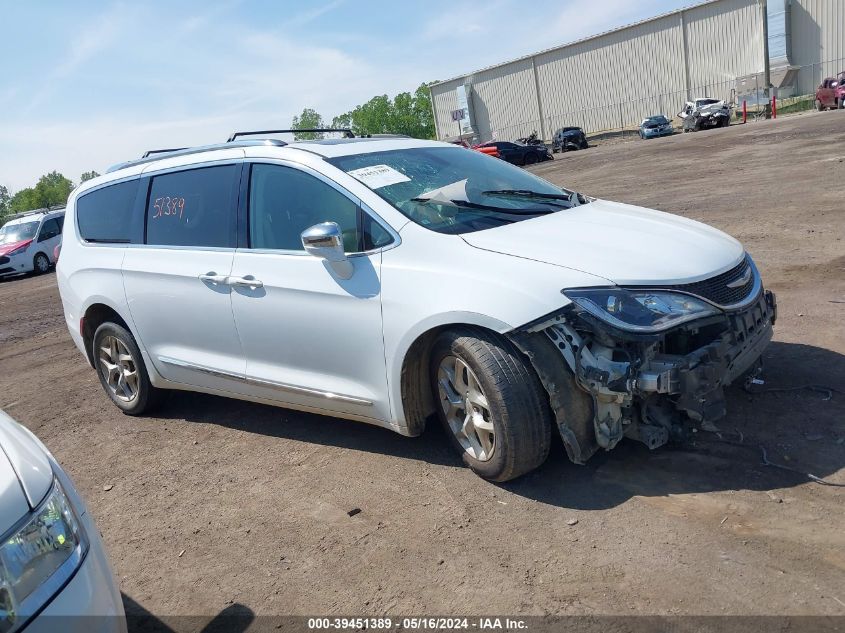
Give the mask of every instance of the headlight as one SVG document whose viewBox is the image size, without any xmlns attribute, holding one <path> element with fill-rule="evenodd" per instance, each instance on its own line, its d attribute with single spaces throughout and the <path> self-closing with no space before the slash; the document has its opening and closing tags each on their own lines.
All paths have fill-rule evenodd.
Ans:
<svg viewBox="0 0 845 633">
<path fill-rule="evenodd" d="M 51 599 L 80 565 L 87 550 L 88 542 L 82 526 L 58 481 L 54 480 L 52 491 L 38 508 L 27 516 L 23 523 L 4 536 L 0 545 L 0 633 L 10 633 L 19 629 Z"/>
<path fill-rule="evenodd" d="M 648 333 L 661 331 L 675 326 L 687 321 L 720 313 L 717 308 L 692 296 L 668 291 L 632 290 L 617 288 L 603 288 L 601 289 L 576 289 L 563 291 L 565 295 L 584 310 L 608 324 L 626 331 Z"/>
</svg>

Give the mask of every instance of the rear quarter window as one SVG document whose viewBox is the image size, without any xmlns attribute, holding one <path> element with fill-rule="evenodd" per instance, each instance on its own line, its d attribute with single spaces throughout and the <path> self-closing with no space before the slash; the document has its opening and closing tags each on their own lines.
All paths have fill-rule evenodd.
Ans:
<svg viewBox="0 0 845 633">
<path fill-rule="evenodd" d="M 80 236 L 84 241 L 102 243 L 130 243 L 132 235 L 132 214 L 140 180 L 134 180 L 101 188 L 79 197 L 76 203 L 76 217 Z"/>
</svg>

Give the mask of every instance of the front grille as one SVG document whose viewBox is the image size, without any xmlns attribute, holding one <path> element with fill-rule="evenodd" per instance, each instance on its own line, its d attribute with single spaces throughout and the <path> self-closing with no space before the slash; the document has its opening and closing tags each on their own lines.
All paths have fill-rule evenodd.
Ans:
<svg viewBox="0 0 845 633">
<path fill-rule="evenodd" d="M 685 292 L 703 298 L 720 306 L 731 306 L 742 302 L 748 299 L 755 285 L 755 278 L 756 274 L 747 255 L 740 264 L 726 272 L 711 278 L 702 281 L 686 284 L 658 286 L 661 289 Z M 738 287 L 731 288 L 726 285 L 741 278 L 749 269 L 751 273 L 747 282 Z M 654 286 L 634 286 L 645 289 L 658 289 Z"/>
<path fill-rule="evenodd" d="M 755 284 L 755 275 L 747 255 L 740 264 L 726 272 L 706 280 L 694 283 L 671 286 L 670 288 L 699 296 L 719 305 L 726 306 L 737 304 L 748 298 Z M 752 273 L 746 283 L 738 287 L 732 288 L 726 285 L 741 278 L 749 269 Z"/>
</svg>

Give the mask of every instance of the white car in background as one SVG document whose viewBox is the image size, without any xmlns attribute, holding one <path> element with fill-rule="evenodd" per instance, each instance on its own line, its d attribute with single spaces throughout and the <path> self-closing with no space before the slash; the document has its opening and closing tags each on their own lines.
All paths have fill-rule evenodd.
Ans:
<svg viewBox="0 0 845 633">
<path fill-rule="evenodd" d="M 5 223 L 0 229 L 0 278 L 32 272 L 46 273 L 55 262 L 55 251 L 60 242 L 65 213 L 64 209 L 52 211 L 38 210 L 21 214 Z"/>
<path fill-rule="evenodd" d="M 686 103 L 684 109 L 676 115 L 682 120 L 683 132 L 696 131 L 717 127 L 726 127 L 730 126 L 731 106 L 723 100 L 711 98 L 698 98 L 693 101 Z"/>
<path fill-rule="evenodd" d="M 725 415 L 723 386 L 760 369 L 761 352 L 772 336 L 775 302 L 742 244 L 714 228 L 677 216 L 593 198 L 554 185 L 508 163 L 450 144 L 404 138 L 348 138 L 285 143 L 277 139 L 237 140 L 234 134 L 229 143 L 163 153 L 124 164 L 80 186 L 70 195 L 57 280 L 70 333 L 114 404 L 130 416 L 147 412 L 168 389 L 194 390 L 373 423 L 412 437 L 421 434 L 429 416 L 437 414 L 466 465 L 485 478 L 502 482 L 532 470 L 545 461 L 556 426 L 573 461 L 583 463 L 598 450 L 610 450 L 626 436 L 655 448 L 694 425 Z"/>
<path fill-rule="evenodd" d="M 26 632 L 61 631 L 65 633 L 102 632 L 126 632 L 126 625 L 121 596 L 105 553 L 98 530 L 70 479 L 43 444 L 28 430 L 0 410 L 0 554 L 0 632 L 14 633 L 26 627 Z"/>
</svg>

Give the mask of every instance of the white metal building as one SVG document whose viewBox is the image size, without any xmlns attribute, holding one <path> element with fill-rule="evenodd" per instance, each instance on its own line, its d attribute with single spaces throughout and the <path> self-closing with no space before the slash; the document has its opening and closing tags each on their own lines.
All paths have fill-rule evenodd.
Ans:
<svg viewBox="0 0 845 633">
<path fill-rule="evenodd" d="M 434 84 L 431 89 L 438 138 L 457 136 L 460 128 L 453 113 L 462 110 L 476 137 L 483 141 L 491 139 L 511 140 L 534 131 L 549 140 L 557 128 L 570 125 L 583 127 L 589 133 L 637 126 L 643 117 L 663 112 L 672 117 L 690 97 L 707 96 L 736 101 L 736 91 L 756 82 L 762 93 L 761 74 L 764 68 L 764 0 L 712 0 L 622 28 Z M 798 94 L 812 92 L 821 78 L 845 69 L 845 0 L 768 0 L 769 41 L 779 49 L 777 61 L 771 52 L 774 85 Z"/>
</svg>

